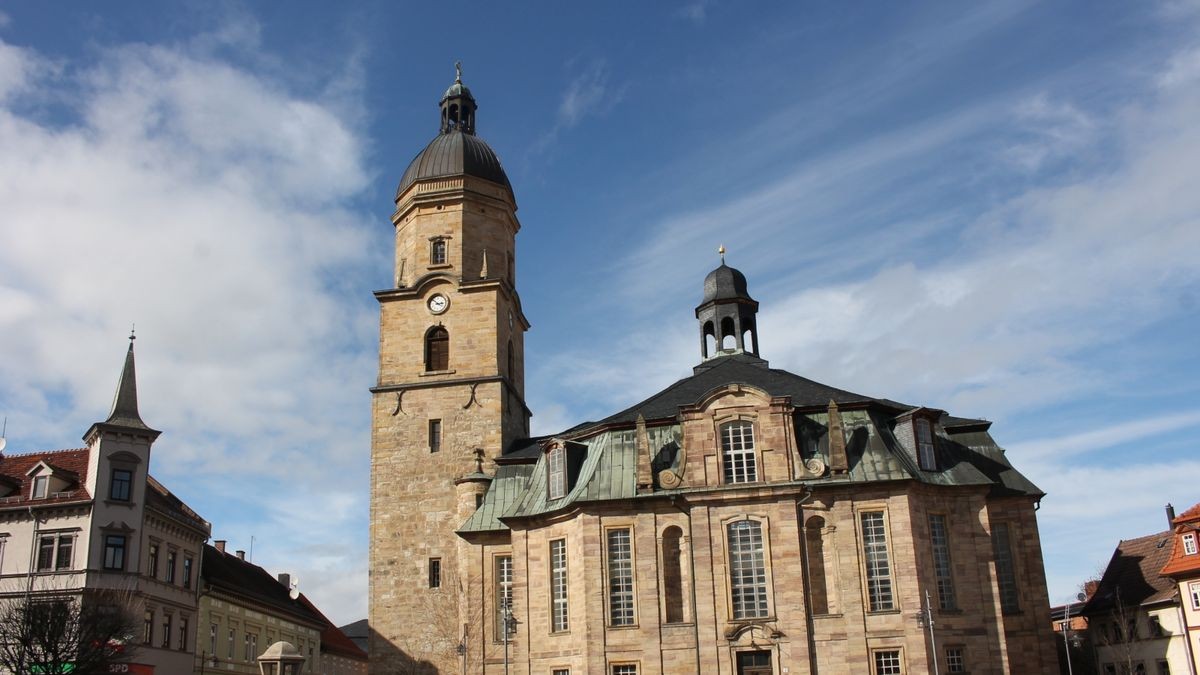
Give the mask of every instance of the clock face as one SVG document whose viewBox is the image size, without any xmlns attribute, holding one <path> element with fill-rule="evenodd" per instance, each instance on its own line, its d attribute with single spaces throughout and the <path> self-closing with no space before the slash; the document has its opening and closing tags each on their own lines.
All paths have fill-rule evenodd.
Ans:
<svg viewBox="0 0 1200 675">
<path fill-rule="evenodd" d="M 435 294 L 429 298 L 427 305 L 430 311 L 435 314 L 440 314 L 446 311 L 449 305 L 449 301 L 447 297 L 441 294 Z"/>
</svg>

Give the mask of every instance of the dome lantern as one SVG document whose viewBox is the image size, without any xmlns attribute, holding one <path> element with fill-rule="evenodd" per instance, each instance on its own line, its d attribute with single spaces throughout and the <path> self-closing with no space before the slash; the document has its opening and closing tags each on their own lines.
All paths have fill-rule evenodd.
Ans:
<svg viewBox="0 0 1200 675">
<path fill-rule="evenodd" d="M 749 295 L 745 276 L 737 269 L 727 266 L 724 259 L 725 249 L 722 245 L 718 250 L 721 255 L 721 265 L 705 276 L 703 300 L 695 311 L 701 330 L 701 350 L 703 359 L 731 354 L 746 353 L 758 356 L 756 317 L 758 303 Z"/>
</svg>

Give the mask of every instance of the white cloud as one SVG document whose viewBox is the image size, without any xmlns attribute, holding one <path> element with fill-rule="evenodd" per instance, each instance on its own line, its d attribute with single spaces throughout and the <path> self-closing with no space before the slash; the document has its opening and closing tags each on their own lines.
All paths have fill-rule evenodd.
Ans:
<svg viewBox="0 0 1200 675">
<path fill-rule="evenodd" d="M 152 471 L 216 526 L 215 538 L 271 540 L 261 561 L 285 569 L 317 532 L 327 555 L 311 562 L 306 591 L 334 620 L 351 620 L 365 613 L 365 535 L 356 536 L 365 517 L 365 474 L 369 401 L 360 383 L 371 381 L 375 317 L 369 302 L 346 292 L 379 265 L 378 248 L 369 245 L 374 219 L 356 211 L 353 202 L 369 183 L 360 132 L 339 115 L 361 104 L 299 94 L 277 77 L 220 58 L 198 40 L 186 46 L 137 45 L 104 49 L 86 70 L 60 73 L 42 66 L 40 55 L 0 42 L 0 196 L 5 246 L 0 247 L 0 351 L 13 357 L 0 364 L 0 395 L 23 411 L 10 422 L 10 452 L 78 444 L 78 435 L 108 411 L 129 326 L 136 321 L 141 410 L 147 422 L 166 432 L 156 445 Z M 20 106 L 26 97 L 72 100 L 74 119 L 45 121 Z M 253 39 L 237 31 L 218 40 L 253 49 Z M 360 572 L 325 587 L 337 566 Z M 357 594 L 344 593 L 348 578 L 363 583 Z M 224 503 L 243 505 L 242 514 L 228 509 Z"/>
<path fill-rule="evenodd" d="M 1156 436 L 1200 425 L 1200 411 L 1188 411 L 1123 422 L 1098 429 L 1047 438 L 1031 440 L 1008 446 L 1011 454 L 1028 456 L 1031 460 L 1038 456 L 1064 458 L 1117 446 L 1134 440 L 1150 439 Z"/>
</svg>

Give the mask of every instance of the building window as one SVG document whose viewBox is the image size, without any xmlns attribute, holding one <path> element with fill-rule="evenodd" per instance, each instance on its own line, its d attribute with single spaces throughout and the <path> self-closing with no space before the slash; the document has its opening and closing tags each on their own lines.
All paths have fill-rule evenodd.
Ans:
<svg viewBox="0 0 1200 675">
<path fill-rule="evenodd" d="M 738 675 L 757 675 L 763 673 L 769 674 L 773 672 L 771 664 L 771 652 L 762 650 L 755 651 L 739 652 L 736 656 L 736 671 Z"/>
<path fill-rule="evenodd" d="M 550 541 L 550 561 L 552 604 L 551 609 L 551 632 L 560 632 L 568 630 L 569 626 L 568 617 L 568 597 L 567 560 L 564 539 Z"/>
<path fill-rule="evenodd" d="M 1165 636 L 1164 630 L 1161 624 L 1160 618 L 1156 615 L 1152 615 L 1148 617 L 1148 628 L 1151 638 L 1160 638 Z"/>
<path fill-rule="evenodd" d="M 449 337 L 448 332 L 443 326 L 436 326 L 427 331 L 425 343 L 425 370 L 428 372 L 449 370 L 448 360 L 449 354 Z"/>
<path fill-rule="evenodd" d="M 132 472 L 127 469 L 113 468 L 110 483 L 110 499 L 118 501 L 130 501 L 131 497 L 132 476 Z"/>
<path fill-rule="evenodd" d="M 45 475 L 39 475 L 34 478 L 32 489 L 32 499 L 46 499 L 48 492 L 49 477 Z"/>
<path fill-rule="evenodd" d="M 39 541 L 37 561 L 37 571 L 50 571 L 53 567 L 53 560 L 56 536 L 50 535 L 40 537 Z"/>
<path fill-rule="evenodd" d="M 428 584 L 430 589 L 436 589 L 441 587 L 441 562 L 440 558 L 430 558 L 428 561 Z"/>
<path fill-rule="evenodd" d="M 635 624 L 631 531 L 627 528 L 607 530 L 608 593 L 610 624 L 614 626 L 629 626 Z"/>
<path fill-rule="evenodd" d="M 219 628 L 217 623 L 211 623 L 210 628 L 208 656 L 215 656 L 217 649 L 217 637 Z"/>
<path fill-rule="evenodd" d="M 187 651 L 188 626 L 189 622 L 187 618 L 181 618 L 179 628 L 179 632 L 178 649 L 181 651 Z"/>
<path fill-rule="evenodd" d="M 721 427 L 721 437 L 723 457 L 723 471 L 725 483 L 741 483 L 757 481 L 757 476 L 753 424 L 749 422 L 740 421 L 726 424 Z"/>
<path fill-rule="evenodd" d="M 170 646 L 172 623 L 172 619 L 171 615 L 164 614 L 162 623 L 161 644 L 161 648 L 169 648 Z"/>
<path fill-rule="evenodd" d="M 428 434 L 429 452 L 434 453 L 439 452 L 441 448 L 442 438 L 442 423 L 441 419 L 430 419 L 428 423 Z"/>
<path fill-rule="evenodd" d="M 553 675 L 570 675 L 569 669 L 563 668 L 558 668 L 551 671 Z"/>
<path fill-rule="evenodd" d="M 759 521 L 743 520 L 730 523 L 727 527 L 729 553 L 730 575 L 733 615 L 735 619 L 762 618 L 768 616 L 767 589 L 762 530 Z"/>
<path fill-rule="evenodd" d="M 254 661 L 259 654 L 257 647 L 258 636 L 257 633 L 248 633 L 246 635 L 246 656 L 245 660 L 250 661 Z"/>
<path fill-rule="evenodd" d="M 1157 661 L 1157 669 L 1158 675 L 1169 675 L 1171 674 L 1169 662 L 1161 659 Z"/>
<path fill-rule="evenodd" d="M 231 627 L 228 630 L 227 659 L 233 659 L 235 654 L 235 629 Z"/>
<path fill-rule="evenodd" d="M 1007 523 L 996 523 L 993 527 L 993 539 L 995 562 L 1002 612 L 1010 613 L 1019 611 L 1019 599 L 1015 569 L 1012 551 L 1009 527 Z"/>
<path fill-rule="evenodd" d="M 153 542 L 149 544 L 148 551 L 147 574 L 153 578 L 157 578 L 157 574 L 159 550 L 159 544 Z"/>
<path fill-rule="evenodd" d="M 880 511 L 860 513 L 869 607 L 870 611 L 885 611 L 894 609 L 890 568 L 884 513 Z"/>
<path fill-rule="evenodd" d="M 874 652 L 874 675 L 902 675 L 903 671 L 902 668 L 901 655 L 899 650 L 880 650 Z"/>
<path fill-rule="evenodd" d="M 437 265 L 446 264 L 447 260 L 447 241 L 443 238 L 436 238 L 431 241 L 430 256 L 430 265 Z"/>
<path fill-rule="evenodd" d="M 496 641 L 505 641 L 505 620 L 507 616 L 507 611 L 511 611 L 513 571 L 511 556 L 496 556 L 495 561 L 495 607 L 494 636 Z"/>
<path fill-rule="evenodd" d="M 153 610 L 147 609 L 144 613 L 144 624 L 143 628 L 144 632 L 143 637 L 143 643 L 148 645 L 152 643 L 153 635 L 153 619 L 154 617 Z"/>
<path fill-rule="evenodd" d="M 125 565 L 126 536 L 122 535 L 106 535 L 104 538 L 104 568 L 110 570 L 123 570 Z"/>
<path fill-rule="evenodd" d="M 965 664 L 964 649 L 961 647 L 947 647 L 946 652 L 947 671 L 950 673 L 967 673 Z"/>
<path fill-rule="evenodd" d="M 1200 582 L 1194 582 L 1189 585 L 1189 591 L 1192 609 L 1195 610 L 1200 610 Z"/>
<path fill-rule="evenodd" d="M 192 577 L 193 561 L 192 557 L 185 555 L 183 562 L 183 585 L 186 589 L 191 587 Z"/>
<path fill-rule="evenodd" d="M 917 418 L 914 422 L 916 440 L 918 452 L 918 462 L 920 470 L 933 471 L 937 468 L 934 438 L 930 421 L 924 418 Z"/>
<path fill-rule="evenodd" d="M 1135 667 L 1134 671 L 1135 675 L 1146 675 L 1146 668 L 1144 662 L 1139 662 Z"/>
<path fill-rule="evenodd" d="M 930 534 L 939 607 L 943 610 L 953 610 L 957 608 L 950 556 L 950 549 L 945 515 L 933 514 L 929 516 Z"/>
<path fill-rule="evenodd" d="M 664 530 L 662 537 L 663 579 L 665 602 L 665 617 L 667 623 L 679 623 L 685 621 L 684 610 L 682 548 L 682 529 L 676 526 L 670 526 Z"/>
<path fill-rule="evenodd" d="M 1187 533 L 1182 536 L 1185 555 L 1194 555 L 1198 552 L 1196 533 Z"/>
<path fill-rule="evenodd" d="M 611 670 L 612 675 L 637 675 L 638 672 L 636 664 L 613 664 Z"/>
<path fill-rule="evenodd" d="M 165 579 L 168 584 L 172 584 L 175 582 L 176 572 L 175 570 L 176 566 L 177 552 L 171 549 L 168 553 L 166 560 L 166 575 Z"/>
<path fill-rule="evenodd" d="M 559 499 L 565 496 L 567 479 L 565 449 L 561 446 L 556 446 L 549 451 L 547 460 L 548 482 L 549 499 Z"/>
</svg>

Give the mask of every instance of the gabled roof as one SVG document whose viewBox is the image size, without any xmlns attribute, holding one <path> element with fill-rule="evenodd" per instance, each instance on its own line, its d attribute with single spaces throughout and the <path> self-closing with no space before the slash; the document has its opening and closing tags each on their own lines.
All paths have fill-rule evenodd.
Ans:
<svg viewBox="0 0 1200 675">
<path fill-rule="evenodd" d="M 8 483 L 20 486 L 12 495 L 0 498 L 0 509 L 17 506 L 87 502 L 92 499 L 85 486 L 88 466 L 88 449 L 82 448 L 0 456 L 0 473 Z M 28 475 L 32 468 L 43 462 L 56 470 L 54 474 L 69 481 L 67 489 L 50 495 L 45 499 L 30 499 L 33 478 Z"/>
<path fill-rule="evenodd" d="M 1200 575 L 1200 553 L 1187 554 L 1183 542 L 1183 535 L 1190 533 L 1197 543 L 1194 545 L 1200 546 L 1200 504 L 1197 504 L 1173 519 L 1173 524 L 1171 554 L 1161 571 L 1163 575 L 1188 578 Z"/>
<path fill-rule="evenodd" d="M 1120 542 L 1105 570 L 1096 590 L 1085 606 L 1083 613 L 1089 615 L 1109 611 L 1120 605 L 1130 608 L 1170 601 L 1176 592 L 1176 583 L 1159 573 L 1171 552 L 1172 532 L 1162 532 Z"/>
<path fill-rule="evenodd" d="M 323 616 L 313 612 L 303 603 L 288 596 L 290 589 L 284 586 L 273 576 L 261 567 L 231 554 L 219 552 L 214 546 L 204 545 L 201 581 L 211 589 L 257 604 L 320 628 L 327 624 Z"/>
</svg>

